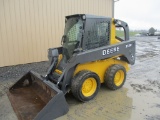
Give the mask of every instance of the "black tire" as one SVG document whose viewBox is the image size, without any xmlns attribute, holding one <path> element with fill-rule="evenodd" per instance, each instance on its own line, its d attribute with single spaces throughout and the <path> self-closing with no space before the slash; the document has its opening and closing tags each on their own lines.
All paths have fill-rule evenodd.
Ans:
<svg viewBox="0 0 160 120">
<path fill-rule="evenodd" d="M 105 74 L 105 78 L 104 82 L 107 87 L 112 90 L 115 90 L 120 88 L 124 85 L 126 78 L 126 69 L 121 65 L 120 65 L 114 64 L 116 65 L 111 65 L 113 66 L 109 67 Z M 115 78 L 118 73 L 120 77 L 121 78 L 116 79 L 118 78 Z"/>
<path fill-rule="evenodd" d="M 75 75 L 75 76 L 72 80 L 71 87 L 71 91 L 74 96 L 79 100 L 85 102 L 90 100 L 94 98 L 97 94 L 100 87 L 100 80 L 97 74 L 94 73 L 90 71 L 84 70 L 82 71 L 81 71 Z M 92 86 L 88 86 L 91 88 L 89 88 L 90 90 L 88 91 L 92 91 L 87 93 L 88 92 L 84 91 L 88 89 L 88 87 L 84 87 L 86 86 L 86 81 L 92 84 L 90 85 Z M 95 87 L 96 85 L 96 89 Z M 83 87 L 83 91 L 82 89 Z"/>
</svg>

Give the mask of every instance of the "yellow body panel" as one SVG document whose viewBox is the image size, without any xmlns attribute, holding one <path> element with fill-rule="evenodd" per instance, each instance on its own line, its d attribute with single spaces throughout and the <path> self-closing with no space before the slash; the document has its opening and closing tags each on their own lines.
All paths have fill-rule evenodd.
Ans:
<svg viewBox="0 0 160 120">
<path fill-rule="evenodd" d="M 124 66 L 124 67 L 126 70 L 127 71 L 129 70 L 129 66 L 128 63 L 120 60 L 115 59 L 115 57 L 113 58 L 106 59 L 104 60 L 100 60 L 93 62 L 86 63 L 82 64 L 80 64 L 77 66 L 75 71 L 74 74 L 75 75 L 79 72 L 83 70 L 87 70 L 91 71 L 95 73 L 99 76 L 101 84 L 102 83 L 104 82 L 104 76 L 106 71 L 111 65 L 115 64 L 119 64 L 123 66 Z"/>
<path fill-rule="evenodd" d="M 54 71 L 59 74 L 63 74 L 61 73 L 63 72 L 57 69 Z"/>
<path fill-rule="evenodd" d="M 61 53 L 58 57 L 58 62 L 57 66 L 59 64 L 63 57 L 63 55 Z"/>
<path fill-rule="evenodd" d="M 58 61 L 57 66 L 59 65 L 60 61 L 61 61 L 63 56 L 62 55 L 61 53 L 58 57 Z M 62 74 L 62 71 L 58 70 L 60 69 L 55 69 L 54 73 L 55 72 L 59 74 Z"/>
</svg>

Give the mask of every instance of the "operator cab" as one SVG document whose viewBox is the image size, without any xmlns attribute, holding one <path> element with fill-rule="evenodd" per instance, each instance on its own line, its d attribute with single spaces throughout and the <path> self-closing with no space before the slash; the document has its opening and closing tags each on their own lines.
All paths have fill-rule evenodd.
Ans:
<svg viewBox="0 0 160 120">
<path fill-rule="evenodd" d="M 125 22 L 115 19 L 113 22 L 113 19 L 108 17 L 91 15 L 85 14 L 78 14 L 76 15 L 66 16 L 65 21 L 65 25 L 64 34 L 62 37 L 61 43 L 62 45 L 62 51 L 61 53 L 63 57 L 62 58 L 60 61 L 60 62 L 57 67 L 58 70 L 63 71 L 65 68 L 67 63 L 73 55 L 73 54 L 78 53 L 85 51 L 92 50 L 96 48 L 102 47 L 108 45 L 114 44 L 121 41 L 121 42 L 125 40 L 129 40 L 128 31 L 128 26 Z M 124 32 L 125 37 L 124 40 L 117 37 L 116 38 L 117 40 L 111 36 L 111 29 L 114 29 L 111 27 L 116 27 L 121 27 L 123 28 L 125 33 Z M 114 43 L 110 42 L 112 41 L 116 41 Z M 116 25 L 112 25 L 113 24 L 114 24 Z"/>
<path fill-rule="evenodd" d="M 63 52 L 62 54 L 65 61 L 66 62 L 70 59 L 73 54 L 79 52 L 96 48 L 107 45 L 109 44 L 110 34 L 110 28 L 111 18 L 104 17 L 91 15 L 81 14 L 77 14 L 79 15 L 66 16 L 65 23 L 65 27 L 64 34 L 62 38 L 62 42 Z"/>
</svg>

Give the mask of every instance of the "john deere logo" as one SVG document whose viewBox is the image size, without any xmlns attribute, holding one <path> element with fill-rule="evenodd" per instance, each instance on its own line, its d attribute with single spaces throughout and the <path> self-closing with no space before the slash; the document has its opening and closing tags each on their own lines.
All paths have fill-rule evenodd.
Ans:
<svg viewBox="0 0 160 120">
<path fill-rule="evenodd" d="M 112 54 L 119 51 L 119 46 L 111 48 L 110 48 L 106 50 L 104 50 L 102 51 L 102 55 L 105 55 Z"/>
</svg>

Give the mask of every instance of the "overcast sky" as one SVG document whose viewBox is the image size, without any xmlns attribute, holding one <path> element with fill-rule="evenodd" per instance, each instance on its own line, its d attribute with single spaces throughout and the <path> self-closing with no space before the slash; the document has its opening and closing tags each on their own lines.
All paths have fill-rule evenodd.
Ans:
<svg viewBox="0 0 160 120">
<path fill-rule="evenodd" d="M 136 29 L 141 30 L 145 29 L 147 30 L 152 27 L 154 27 L 156 29 L 160 30 L 160 0 L 120 0 L 117 2 L 115 2 L 115 18 L 122 20 L 128 23 L 130 28 L 130 29 L 134 30 Z"/>
</svg>

